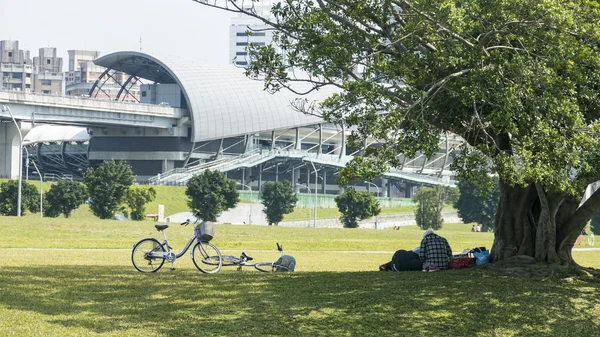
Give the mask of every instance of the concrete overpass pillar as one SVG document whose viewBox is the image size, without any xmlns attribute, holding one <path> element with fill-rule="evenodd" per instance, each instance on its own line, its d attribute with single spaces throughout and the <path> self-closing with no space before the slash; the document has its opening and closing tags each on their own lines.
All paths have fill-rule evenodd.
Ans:
<svg viewBox="0 0 600 337">
<path fill-rule="evenodd" d="M 0 123 L 0 176 L 13 179 L 17 179 L 19 174 L 19 164 L 20 166 L 19 154 L 20 138 L 15 125 L 11 122 L 7 123 Z"/>
</svg>

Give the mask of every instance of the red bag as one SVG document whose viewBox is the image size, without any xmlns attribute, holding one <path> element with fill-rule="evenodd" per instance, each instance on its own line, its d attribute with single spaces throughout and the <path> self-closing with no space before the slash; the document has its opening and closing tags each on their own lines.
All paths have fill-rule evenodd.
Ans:
<svg viewBox="0 0 600 337">
<path fill-rule="evenodd" d="M 471 257 L 465 256 L 461 257 L 455 257 L 450 259 L 449 262 L 449 268 L 452 269 L 459 269 L 468 268 L 476 264 L 475 260 L 477 259 Z"/>
</svg>

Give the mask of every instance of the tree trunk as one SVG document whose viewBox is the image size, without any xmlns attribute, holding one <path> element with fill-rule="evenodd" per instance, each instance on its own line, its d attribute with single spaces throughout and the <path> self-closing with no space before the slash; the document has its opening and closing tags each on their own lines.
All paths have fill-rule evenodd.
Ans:
<svg viewBox="0 0 600 337">
<path fill-rule="evenodd" d="M 561 193 L 548 192 L 541 185 L 533 184 L 525 187 L 511 186 L 500 180 L 500 198 L 496 215 L 495 238 L 491 253 L 492 261 L 503 260 L 516 255 L 525 255 L 533 257 L 539 262 L 567 264 L 573 263 L 571 251 L 578 236 L 594 213 L 600 206 L 600 193 L 596 192 L 580 207 L 578 198 Z"/>
</svg>

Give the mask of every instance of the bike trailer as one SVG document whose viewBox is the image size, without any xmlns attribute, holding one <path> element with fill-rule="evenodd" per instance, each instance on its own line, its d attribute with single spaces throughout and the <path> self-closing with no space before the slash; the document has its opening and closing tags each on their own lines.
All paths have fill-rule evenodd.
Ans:
<svg viewBox="0 0 600 337">
<path fill-rule="evenodd" d="M 293 272 L 295 268 L 296 262 L 295 258 L 289 255 L 282 255 L 274 264 L 274 271 L 277 272 Z"/>
</svg>

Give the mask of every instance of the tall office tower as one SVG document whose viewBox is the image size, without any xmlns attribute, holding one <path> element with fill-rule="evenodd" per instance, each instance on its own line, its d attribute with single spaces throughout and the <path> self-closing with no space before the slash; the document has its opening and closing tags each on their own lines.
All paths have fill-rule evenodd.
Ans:
<svg viewBox="0 0 600 337">
<path fill-rule="evenodd" d="M 61 57 L 57 57 L 57 52 L 56 48 L 39 48 L 39 57 L 34 57 L 33 62 L 35 71 L 34 72 L 34 83 L 33 88 L 35 93 L 50 94 L 63 94 L 63 87 L 64 75 L 62 72 L 63 60 Z"/>
<path fill-rule="evenodd" d="M 247 56 L 246 47 L 251 43 L 261 46 L 267 45 L 271 43 L 273 35 L 273 31 L 269 30 L 270 26 L 266 25 L 261 21 L 257 19 L 244 14 L 239 14 L 239 16 L 231 19 L 230 32 L 230 43 L 229 62 L 239 66 L 246 66 L 251 62 Z M 270 17 L 270 10 L 273 5 L 279 1 L 275 0 L 266 0 L 259 2 L 248 2 L 248 6 L 253 6 L 258 15 L 265 17 Z M 250 36 L 247 32 L 251 32 Z"/>
<path fill-rule="evenodd" d="M 33 86 L 32 79 L 32 74 L 34 73 L 34 69 L 29 51 L 19 49 L 19 42 L 14 40 L 2 40 L 0 43 L 0 82 L 2 90 L 15 90 L 29 92 L 31 91 Z"/>
<path fill-rule="evenodd" d="M 68 50 L 69 58 L 69 70 L 65 73 L 66 81 L 65 94 L 71 96 L 88 96 L 94 94 L 94 98 L 116 100 L 118 94 L 121 90 L 121 84 L 125 83 L 129 75 L 121 72 L 111 73 L 111 77 L 107 77 L 102 80 L 102 90 L 98 90 L 93 93 L 90 92 L 94 84 L 103 74 L 106 68 L 95 65 L 93 61 L 100 56 L 100 51 L 72 50 Z M 129 95 L 123 95 L 119 100 L 134 102 L 139 102 L 139 85 L 135 84 L 128 88 Z"/>
</svg>

